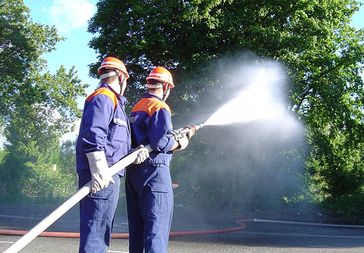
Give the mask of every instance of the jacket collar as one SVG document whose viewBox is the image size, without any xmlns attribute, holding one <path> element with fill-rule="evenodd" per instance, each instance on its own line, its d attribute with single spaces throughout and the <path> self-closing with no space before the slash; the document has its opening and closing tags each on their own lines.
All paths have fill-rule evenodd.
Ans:
<svg viewBox="0 0 364 253">
<path fill-rule="evenodd" d="M 99 88 L 103 87 L 107 88 L 113 92 L 116 96 L 118 100 L 119 100 L 122 105 L 128 104 L 126 103 L 128 102 L 126 98 L 126 97 L 119 94 L 118 94 L 105 83 L 101 83 L 99 87 Z"/>
<path fill-rule="evenodd" d="M 143 98 L 157 98 L 159 100 L 164 102 L 165 101 L 161 98 L 153 94 L 151 94 L 147 92 L 147 94 L 146 92 L 143 96 Z"/>
</svg>

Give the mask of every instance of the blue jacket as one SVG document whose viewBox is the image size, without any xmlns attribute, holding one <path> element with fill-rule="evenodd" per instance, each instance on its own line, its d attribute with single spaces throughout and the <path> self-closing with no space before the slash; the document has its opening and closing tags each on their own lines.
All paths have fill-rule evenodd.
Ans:
<svg viewBox="0 0 364 253">
<path fill-rule="evenodd" d="M 87 161 L 86 153 L 97 151 L 104 151 L 109 166 L 111 166 L 117 162 L 129 152 L 131 146 L 129 121 L 125 111 L 126 98 L 114 92 L 105 84 L 101 84 L 100 87 L 87 97 L 85 104 L 76 146 L 76 155 L 77 171 L 84 170 L 89 170 L 88 159 Z M 123 174 L 122 170 L 119 174 Z"/>
<path fill-rule="evenodd" d="M 149 94 L 145 94 L 139 102 L 134 107 L 131 112 L 130 121 L 132 133 L 132 144 L 134 148 L 141 144 L 144 145 L 150 144 L 153 150 L 150 154 L 150 156 L 145 162 L 152 164 L 162 163 L 168 165 L 172 157 L 172 148 L 176 142 L 171 133 L 172 129 L 171 115 L 171 111 L 168 105 L 161 99 L 156 96 Z"/>
</svg>

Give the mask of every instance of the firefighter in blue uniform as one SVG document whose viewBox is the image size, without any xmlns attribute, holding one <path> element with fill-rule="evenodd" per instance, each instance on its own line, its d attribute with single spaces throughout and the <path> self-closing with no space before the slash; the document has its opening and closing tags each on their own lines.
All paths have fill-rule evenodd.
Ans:
<svg viewBox="0 0 364 253">
<path fill-rule="evenodd" d="M 130 137 L 130 129 L 129 122 L 124 109 L 126 103 L 126 99 L 123 95 L 126 87 L 126 81 L 129 76 L 124 63 L 115 57 L 106 57 L 102 62 L 98 70 L 100 76 L 101 82 L 100 86 L 91 94 L 86 99 L 76 147 L 76 155 L 77 171 L 79 179 L 79 187 L 84 186 L 87 182 L 91 181 L 91 193 L 80 201 L 80 241 L 79 252 L 106 253 L 109 245 L 115 213 L 119 195 L 120 177 L 124 175 L 124 167 L 115 175 L 109 174 L 109 167 L 116 163 L 130 151 L 131 142 Z M 141 152 L 136 162 L 140 162 L 148 156 L 148 151 Z"/>
<path fill-rule="evenodd" d="M 172 156 L 173 150 L 182 150 L 188 145 L 189 141 L 187 135 L 177 140 L 172 133 L 171 111 L 169 107 L 165 102 L 169 94 L 170 90 L 174 85 L 171 73 L 166 69 L 162 67 L 156 67 L 151 72 L 147 78 L 147 82 L 146 86 L 148 91 L 133 108 L 131 114 L 130 119 L 132 134 L 132 143 L 133 147 L 150 144 L 153 150 L 145 161 L 140 164 L 130 165 L 127 171 L 125 180 L 129 230 L 129 253 L 164 253 L 168 251 L 168 241 L 173 209 L 173 197 L 171 177 L 169 167 Z M 189 136 L 194 135 L 191 132 Z"/>
</svg>

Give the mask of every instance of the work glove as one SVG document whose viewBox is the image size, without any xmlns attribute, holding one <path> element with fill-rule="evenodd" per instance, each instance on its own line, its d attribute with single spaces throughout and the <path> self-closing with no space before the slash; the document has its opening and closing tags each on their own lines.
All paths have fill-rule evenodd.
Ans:
<svg viewBox="0 0 364 253">
<path fill-rule="evenodd" d="M 134 160 L 134 164 L 139 164 L 146 160 L 149 156 L 149 151 L 148 153 L 147 147 L 146 149 L 143 145 L 139 145 L 137 149 L 135 149 L 139 151 L 139 152 L 135 161 Z"/>
<path fill-rule="evenodd" d="M 180 146 L 176 149 L 179 150 L 183 150 L 188 146 L 189 142 L 189 137 L 188 139 L 187 135 L 183 135 L 182 137 L 175 141 L 177 141 L 179 145 Z"/>
<path fill-rule="evenodd" d="M 183 133 L 183 130 L 186 128 L 180 128 L 182 129 L 174 130 L 171 133 L 173 137 L 178 143 L 178 148 L 177 146 L 176 150 L 182 150 L 186 148 L 189 143 L 189 137 L 187 137 L 187 134 Z"/>
<path fill-rule="evenodd" d="M 91 191 L 94 193 L 106 188 L 110 183 L 114 183 L 114 181 L 111 174 L 110 173 L 109 167 L 107 163 L 106 158 L 104 151 L 93 151 L 95 152 L 86 153 L 87 158 L 89 163 L 90 170 L 92 178 L 91 179 Z"/>
<path fill-rule="evenodd" d="M 187 131 L 186 136 L 189 138 L 187 139 L 191 139 L 191 138 L 194 134 L 195 136 L 196 130 L 197 132 L 196 127 L 192 126 L 187 126 L 182 129 L 184 130 L 188 130 L 188 133 Z"/>
</svg>

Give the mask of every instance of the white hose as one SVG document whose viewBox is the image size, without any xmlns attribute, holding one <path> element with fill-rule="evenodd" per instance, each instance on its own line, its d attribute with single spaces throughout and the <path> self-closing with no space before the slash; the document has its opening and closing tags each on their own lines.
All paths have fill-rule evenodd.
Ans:
<svg viewBox="0 0 364 253">
<path fill-rule="evenodd" d="M 66 201 L 45 218 L 18 240 L 2 253 L 17 253 L 22 249 L 40 234 L 57 220 L 82 199 L 90 193 L 91 189 L 91 183 L 89 182 L 80 189 L 72 196 Z M 129 154 L 118 162 L 112 166 L 110 168 L 113 175 L 117 173 L 121 168 L 125 168 L 136 160 L 139 150 L 135 150 L 135 151 Z M 153 151 L 152 150 L 149 144 L 145 147 L 149 152 Z"/>
</svg>

